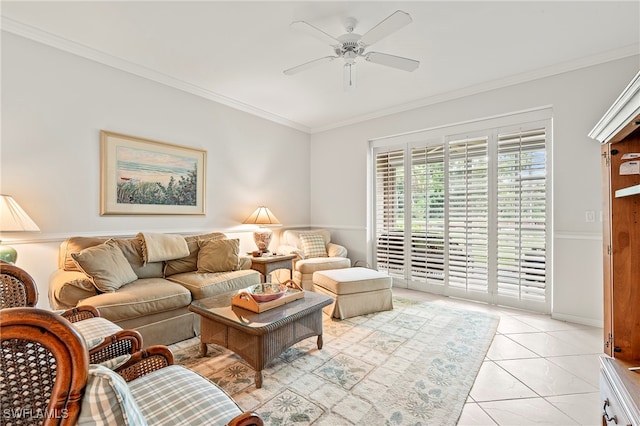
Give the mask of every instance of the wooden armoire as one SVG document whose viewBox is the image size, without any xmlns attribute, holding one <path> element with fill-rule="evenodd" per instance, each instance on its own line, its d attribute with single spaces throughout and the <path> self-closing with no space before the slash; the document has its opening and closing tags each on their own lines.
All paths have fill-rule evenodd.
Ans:
<svg viewBox="0 0 640 426">
<path fill-rule="evenodd" d="M 640 71 L 594 128 L 588 136 L 601 142 L 603 193 L 604 320 L 603 350 L 605 354 L 601 358 L 600 388 L 603 425 L 627 425 L 640 426 Z"/>
</svg>

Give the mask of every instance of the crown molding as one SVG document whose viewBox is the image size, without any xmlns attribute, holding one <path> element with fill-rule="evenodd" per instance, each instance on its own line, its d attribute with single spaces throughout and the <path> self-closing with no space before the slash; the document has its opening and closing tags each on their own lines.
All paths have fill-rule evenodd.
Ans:
<svg viewBox="0 0 640 426">
<path fill-rule="evenodd" d="M 222 95 L 166 74 L 161 73 L 126 60 L 105 53 L 87 46 L 58 36 L 3 16 L 1 22 L 2 30 L 61 50 L 138 76 L 227 106 L 259 117 L 306 133 L 310 133 L 310 128 L 306 126 L 269 112 Z"/>
<path fill-rule="evenodd" d="M 310 133 L 314 134 L 354 124 L 403 112 L 474 95 L 498 89 L 544 78 L 628 57 L 640 55 L 640 42 L 617 49 L 590 56 L 558 64 L 532 71 L 452 91 L 439 94 L 408 103 L 398 105 L 394 107 L 384 109 L 368 114 L 354 117 L 350 119 L 323 126 L 311 128 Z"/>
<path fill-rule="evenodd" d="M 138 76 L 227 106 L 294 129 L 310 134 L 318 133 L 432 105 L 555 75 L 640 54 L 640 44 L 634 44 L 617 49 L 520 74 L 432 96 L 415 101 L 380 110 L 322 126 L 310 127 L 264 110 L 219 94 L 204 88 L 108 54 L 3 16 L 1 20 L 1 30 L 5 31 L 67 52 Z"/>
<path fill-rule="evenodd" d="M 606 142 L 610 140 L 624 129 L 633 118 L 640 116 L 640 70 L 588 135 L 590 137 L 602 143 Z M 629 133 L 636 128 L 637 124 L 634 123 L 627 129 Z"/>
</svg>

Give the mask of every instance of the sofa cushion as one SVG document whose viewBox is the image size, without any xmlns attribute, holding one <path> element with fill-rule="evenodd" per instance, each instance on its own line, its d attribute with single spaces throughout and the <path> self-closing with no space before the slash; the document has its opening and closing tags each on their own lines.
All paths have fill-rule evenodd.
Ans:
<svg viewBox="0 0 640 426">
<path fill-rule="evenodd" d="M 199 249 L 197 262 L 198 272 L 209 273 L 233 271 L 238 269 L 239 243 L 239 239 L 220 239 L 218 240 L 207 240 L 199 242 Z"/>
<path fill-rule="evenodd" d="M 120 248 L 113 241 L 109 241 L 102 244 L 84 249 L 78 253 L 72 253 L 71 255 L 81 270 L 91 278 L 93 283 L 99 291 L 106 292 L 113 292 L 125 284 L 132 282 L 138 278 Z"/>
<path fill-rule="evenodd" d="M 78 304 L 95 306 L 99 311 L 101 316 L 111 321 L 120 321 L 142 317 L 160 312 L 168 311 L 187 306 L 191 303 L 191 293 L 185 287 L 162 278 L 139 279 L 120 288 L 117 292 L 101 294 L 79 301 Z"/>
<path fill-rule="evenodd" d="M 214 384 L 197 373 L 179 365 L 170 365 L 133 380 L 128 383 L 131 392 L 148 424 L 169 426 L 196 425 L 226 425 L 235 417 L 243 412 L 228 395 Z"/>
<path fill-rule="evenodd" d="M 245 288 L 260 283 L 260 273 L 254 270 L 241 270 L 237 271 L 212 273 L 204 273 L 192 272 L 173 275 L 166 279 L 178 283 L 190 291 L 194 299 L 199 299 L 212 296 L 231 291 Z"/>
<path fill-rule="evenodd" d="M 212 233 L 185 237 L 189 250 L 189 255 L 179 259 L 170 260 L 166 262 L 164 273 L 165 276 L 170 276 L 176 274 L 195 271 L 197 270 L 197 263 L 199 248 L 198 241 L 223 239 L 227 236 L 223 233 L 215 232 Z"/>
<path fill-rule="evenodd" d="M 330 257 L 324 258 L 315 258 L 296 261 L 295 269 L 303 274 L 312 274 L 313 272 L 334 269 L 350 268 L 350 258 Z"/>
<path fill-rule="evenodd" d="M 153 262 L 143 263 L 142 242 L 139 237 L 125 239 L 123 238 L 115 238 L 111 240 L 115 242 L 122 251 L 138 278 L 146 278 L 163 277 L 163 270 L 164 266 L 163 262 Z"/>
<path fill-rule="evenodd" d="M 127 384 L 121 376 L 108 368 L 100 365 L 89 365 L 88 377 L 77 423 L 79 425 L 123 425 L 140 426 L 148 424 Z"/>
<path fill-rule="evenodd" d="M 306 259 L 307 258 L 327 257 L 327 253 L 326 246 L 325 242 L 323 238 L 320 234 L 312 233 L 301 233 L 299 236 L 302 249 Z"/>
</svg>

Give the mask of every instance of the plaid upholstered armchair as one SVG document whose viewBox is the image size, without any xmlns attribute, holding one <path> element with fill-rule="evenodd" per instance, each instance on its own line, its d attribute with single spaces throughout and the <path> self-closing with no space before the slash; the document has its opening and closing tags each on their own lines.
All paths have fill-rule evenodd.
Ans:
<svg viewBox="0 0 640 426">
<path fill-rule="evenodd" d="M 205 425 L 262 426 L 262 420 L 255 414 L 242 411 L 229 396 L 214 384 L 191 370 L 175 365 L 170 351 L 164 346 L 154 346 L 135 354 L 115 371 L 100 365 L 89 364 L 88 352 L 82 337 L 70 323 L 54 312 L 33 308 L 9 308 L 2 311 L 0 321 L 1 366 L 0 399 L 4 418 L 12 424 L 81 425 Z"/>
<path fill-rule="evenodd" d="M 120 356 L 131 354 L 142 348 L 142 337 L 136 330 L 125 330 L 100 316 L 98 311 L 94 307 L 88 306 L 80 306 L 59 313 L 63 317 L 70 321 L 85 339 L 89 352 L 90 362 L 96 364 L 102 363 Z M 0 309 L 16 307 L 35 307 L 38 300 L 38 292 L 36 284 L 32 276 L 22 269 L 12 264 L 0 261 Z"/>
</svg>

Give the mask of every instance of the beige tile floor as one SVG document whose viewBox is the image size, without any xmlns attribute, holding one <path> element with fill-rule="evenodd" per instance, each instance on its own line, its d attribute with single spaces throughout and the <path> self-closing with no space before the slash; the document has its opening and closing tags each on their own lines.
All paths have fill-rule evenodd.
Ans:
<svg viewBox="0 0 640 426">
<path fill-rule="evenodd" d="M 499 307 L 495 307 L 403 289 L 394 288 L 394 295 L 445 304 L 463 305 L 467 308 L 492 311 L 500 315 L 500 326 L 477 377 L 457 426 L 522 425 L 601 425 L 598 388 L 598 357 L 602 351 L 602 329 L 555 320 L 546 315 Z"/>
</svg>

